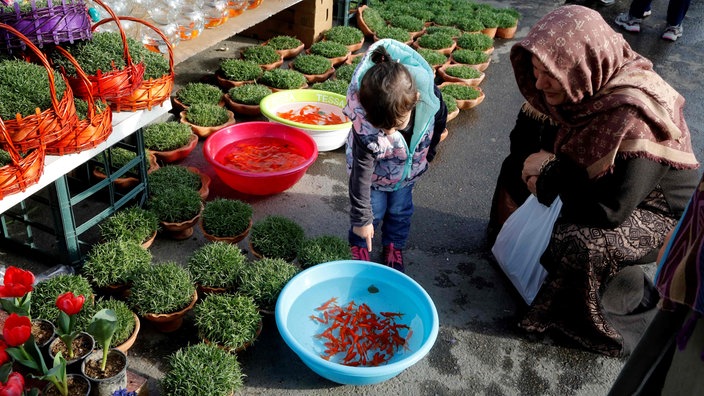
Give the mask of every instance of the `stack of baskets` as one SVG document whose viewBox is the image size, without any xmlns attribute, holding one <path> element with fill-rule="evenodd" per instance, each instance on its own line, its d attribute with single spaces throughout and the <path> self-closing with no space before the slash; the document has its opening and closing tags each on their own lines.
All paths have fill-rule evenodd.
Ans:
<svg viewBox="0 0 704 396">
<path fill-rule="evenodd" d="M 139 111 L 160 105 L 170 98 L 174 83 L 173 52 L 167 37 L 155 27 L 140 19 L 129 17 L 119 17 L 101 0 L 92 0 L 107 11 L 111 17 L 91 25 L 85 0 L 48 0 L 37 5 L 38 0 L 30 0 L 0 7 L 0 52 L 7 52 L 22 60 L 43 66 L 47 71 L 51 96 L 51 106 L 46 109 L 37 109 L 35 114 L 0 118 L 0 147 L 8 152 L 10 159 L 5 166 L 0 166 L 0 200 L 6 195 L 22 191 L 38 181 L 42 174 L 45 155 L 61 155 L 75 153 L 95 147 L 106 140 L 112 131 L 112 111 Z M 96 28 L 107 22 L 113 22 L 117 25 L 122 42 L 125 67 L 98 71 L 93 74 L 86 73 L 68 49 L 75 44 L 86 43 L 93 39 Z M 144 81 L 145 63 L 133 61 L 128 48 L 128 41 L 119 20 L 128 20 L 143 23 L 160 35 L 168 47 L 169 72 L 160 78 L 150 78 Z M 56 61 L 57 57 L 67 60 L 75 70 L 70 74 L 63 68 L 51 64 L 50 60 Z M 78 117 L 76 107 L 77 99 L 85 101 L 88 108 L 85 118 Z M 55 78 L 61 78 L 66 87 L 59 96 L 56 91 Z M 55 67 L 62 71 L 61 75 L 55 73 Z"/>
</svg>

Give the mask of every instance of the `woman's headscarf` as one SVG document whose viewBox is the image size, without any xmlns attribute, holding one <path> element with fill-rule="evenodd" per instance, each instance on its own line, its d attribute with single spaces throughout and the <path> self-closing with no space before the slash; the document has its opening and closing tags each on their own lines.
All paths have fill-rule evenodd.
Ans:
<svg viewBox="0 0 704 396">
<path fill-rule="evenodd" d="M 651 62 L 634 51 L 621 35 L 613 30 L 595 10 L 576 5 L 561 6 L 543 17 L 530 31 L 525 39 L 514 45 L 511 51 L 511 59 L 518 87 L 528 102 L 539 111 L 549 116 L 560 125 L 554 152 L 564 154 L 585 168 L 592 179 L 611 171 L 616 157 L 644 157 L 681 169 L 697 168 L 698 163 L 692 151 L 689 131 L 683 115 L 684 98 L 667 83 L 653 70 Z M 566 93 L 566 102 L 557 106 L 549 105 L 535 85 L 536 81 L 531 60 L 534 54 L 544 66 L 550 75 L 559 81 Z"/>
</svg>

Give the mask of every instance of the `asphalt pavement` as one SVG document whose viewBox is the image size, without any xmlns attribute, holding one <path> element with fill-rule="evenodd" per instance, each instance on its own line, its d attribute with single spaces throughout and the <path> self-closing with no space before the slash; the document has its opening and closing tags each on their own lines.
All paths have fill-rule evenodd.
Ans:
<svg viewBox="0 0 704 396">
<path fill-rule="evenodd" d="M 482 88 L 487 98 L 475 109 L 461 111 L 459 116 L 448 124 L 449 136 L 440 144 L 437 158 L 417 184 L 414 195 L 415 211 L 410 238 L 405 253 L 406 273 L 420 283 L 432 297 L 439 312 L 440 330 L 435 346 L 425 358 L 395 378 L 372 386 L 344 386 L 325 380 L 308 369 L 282 341 L 272 317 L 265 318 L 263 332 L 253 347 L 239 355 L 245 377 L 241 394 L 252 395 L 578 395 L 606 395 L 625 360 L 606 357 L 582 350 L 564 340 L 529 336 L 516 327 L 517 315 L 523 304 L 494 262 L 485 235 L 492 193 L 502 160 L 509 151 L 508 135 L 522 102 L 510 65 L 509 52 L 512 44 L 521 39 L 539 18 L 565 2 L 539 0 L 535 1 L 486 1 L 495 6 L 516 8 L 522 15 L 515 38 L 508 40 L 497 39 Z M 268 197 L 243 197 L 222 184 L 203 158 L 199 147 L 183 164 L 197 166 L 214 178 L 210 197 L 244 198 L 254 206 L 254 220 L 273 214 L 287 216 L 303 226 L 307 236 L 332 235 L 346 237 L 348 226 L 347 178 L 343 148 L 321 154 L 300 182 L 286 192 Z M 673 44 L 662 40 L 667 1 L 655 1 L 652 15 L 645 20 L 641 34 L 623 33 L 634 49 L 654 62 L 656 70 L 687 99 L 685 110 L 697 157 L 704 160 L 704 104 L 701 78 L 704 74 L 704 4 L 693 1 L 684 23 L 684 36 Z M 159 334 L 145 322 L 129 357 L 131 369 L 148 378 L 149 395 L 159 395 L 158 382 L 167 366 L 165 357 L 189 343 L 199 342 L 189 317 L 182 328 L 173 334 Z M 235 50 L 254 41 L 235 36 L 176 66 L 177 87 L 189 81 L 207 80 L 217 68 L 222 57 L 234 57 Z M 160 235 L 151 248 L 155 262 L 171 260 L 184 264 L 192 251 L 206 242 L 197 228 L 193 238 L 176 242 Z M 629 6 L 630 1 L 620 0 L 608 8 L 595 1 L 572 2 L 598 9 L 609 23 Z M 0 263 L 26 265 L 40 272 L 47 266 L 3 251 Z M 382 249 L 374 246 L 373 259 Z M 246 239 L 239 246 L 247 249 Z"/>
</svg>

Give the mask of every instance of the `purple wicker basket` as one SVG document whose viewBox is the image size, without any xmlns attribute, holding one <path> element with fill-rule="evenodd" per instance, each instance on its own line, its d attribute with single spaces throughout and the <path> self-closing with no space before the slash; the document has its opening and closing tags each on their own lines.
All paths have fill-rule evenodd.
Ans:
<svg viewBox="0 0 704 396">
<path fill-rule="evenodd" d="M 5 23 L 16 29 L 39 47 L 48 44 L 72 43 L 77 40 L 88 40 L 92 38 L 91 23 L 84 0 L 47 0 L 47 6 L 37 8 L 36 0 L 30 0 L 31 10 L 21 10 L 19 3 L 13 3 L 11 10 L 6 7 L 0 7 L 0 22 Z M 9 51 L 16 50 L 24 50 L 25 44 L 15 36 L 3 31 L 0 34 L 0 45 Z"/>
</svg>

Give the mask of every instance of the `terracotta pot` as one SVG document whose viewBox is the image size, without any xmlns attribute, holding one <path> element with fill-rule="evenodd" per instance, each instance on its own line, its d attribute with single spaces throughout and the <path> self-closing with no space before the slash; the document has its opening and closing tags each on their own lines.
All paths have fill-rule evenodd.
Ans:
<svg viewBox="0 0 704 396">
<path fill-rule="evenodd" d="M 363 44 L 364 45 L 365 40 L 364 36 L 359 43 L 352 44 L 350 45 L 346 45 L 346 46 L 350 52 L 350 54 L 355 52 L 362 48 Z M 323 39 L 323 41 L 328 41 L 324 39 Z"/>
<path fill-rule="evenodd" d="M 198 222 L 200 218 L 203 208 L 203 204 L 201 204 L 201 209 L 197 215 L 191 219 L 181 222 L 168 222 L 162 221 L 160 222 L 162 230 L 167 233 L 170 238 L 177 240 L 183 240 L 189 238 L 194 232 L 193 228 Z"/>
<path fill-rule="evenodd" d="M 451 112 L 448 113 L 447 117 L 446 122 L 448 122 L 454 119 L 458 116 L 460 111 L 459 106 L 455 111 Z M 441 136 L 441 140 L 443 140 L 442 135 Z"/>
<path fill-rule="evenodd" d="M 147 249 L 152 245 L 157 235 L 157 231 L 155 230 L 149 238 L 140 245 L 146 249 Z"/>
<path fill-rule="evenodd" d="M 211 241 L 219 241 L 226 242 L 231 244 L 235 244 L 243 240 L 247 236 L 251 229 L 253 223 L 251 218 L 248 227 L 244 231 L 239 234 L 234 236 L 220 237 L 212 235 L 206 232 L 206 231 L 203 227 L 203 223 L 201 218 L 199 226 L 205 238 Z"/>
<path fill-rule="evenodd" d="M 261 68 L 266 71 L 271 70 L 278 68 L 283 65 L 284 60 L 284 56 L 279 53 L 280 57 L 280 59 L 272 63 L 268 64 L 260 64 Z M 242 59 L 244 59 L 244 56 L 242 56 Z"/>
<path fill-rule="evenodd" d="M 446 56 L 449 56 L 456 47 L 456 44 L 453 40 L 453 44 L 449 47 L 444 48 L 440 49 L 433 49 L 433 50 L 442 54 Z M 419 45 L 417 41 L 413 41 L 412 46 L 416 49 L 424 48 Z"/>
<path fill-rule="evenodd" d="M 220 72 L 216 72 L 215 77 L 219 86 L 227 91 L 228 90 L 234 87 L 252 83 L 256 82 L 254 80 L 240 81 L 230 80 L 221 75 Z M 182 108 L 178 111 L 183 110 Z"/>
<path fill-rule="evenodd" d="M 120 350 L 113 348 L 108 353 L 108 359 L 113 362 L 117 362 L 117 366 L 122 368 L 113 375 L 103 378 L 99 376 L 89 375 L 94 372 L 100 373 L 100 364 L 103 354 L 103 350 L 95 350 L 82 361 L 81 372 L 91 383 L 92 394 L 99 396 L 112 396 L 115 391 L 127 388 L 127 377 L 126 373 L 128 364 L 126 355 Z"/>
<path fill-rule="evenodd" d="M 492 38 L 494 38 L 496 34 L 498 29 L 497 27 L 492 27 L 494 28 L 486 28 L 481 30 L 481 33 L 486 35 Z"/>
<path fill-rule="evenodd" d="M 89 380 L 85 377 L 79 374 L 67 374 L 68 388 L 68 396 L 87 396 L 91 395 L 91 385 Z M 56 389 L 53 383 L 49 383 L 43 390 L 42 395 L 47 396 L 61 396 L 60 392 Z"/>
<path fill-rule="evenodd" d="M 454 64 L 445 64 L 437 69 L 437 72 L 442 79 L 447 82 L 458 82 L 463 83 L 470 86 L 477 86 L 485 79 L 485 75 L 482 71 L 480 77 L 475 78 L 471 79 L 465 79 L 457 77 L 452 76 L 446 73 L 447 68 Z"/>
<path fill-rule="evenodd" d="M 374 33 L 364 21 L 363 14 L 363 13 L 368 7 L 367 5 L 363 5 L 357 8 L 356 17 L 357 25 L 362 32 L 363 32 L 365 36 L 374 36 Z"/>
<path fill-rule="evenodd" d="M 248 243 L 249 249 L 253 256 L 259 259 L 263 258 L 263 255 L 255 250 L 250 240 Z"/>
<path fill-rule="evenodd" d="M 358 57 L 366 55 L 365 54 L 365 52 L 359 52 L 361 53 L 357 53 L 351 54 L 345 62 L 345 64 L 352 64 L 354 60 Z"/>
<path fill-rule="evenodd" d="M 328 71 L 322 74 L 318 74 L 314 75 L 304 74 L 309 85 L 310 84 L 316 83 L 318 82 L 322 82 L 330 78 L 335 71 L 335 67 L 331 67 Z"/>
<path fill-rule="evenodd" d="M 164 314 L 158 313 L 148 313 L 143 315 L 144 318 L 152 323 L 158 331 L 166 333 L 175 331 L 180 328 L 183 322 L 183 318 L 194 306 L 198 298 L 197 291 L 194 291 L 191 303 L 186 307 L 176 312 Z"/>
<path fill-rule="evenodd" d="M 206 295 L 211 294 L 223 294 L 227 292 L 227 288 L 219 287 L 211 287 L 198 284 L 197 286 L 197 290 L 199 294 L 199 298 L 201 299 L 205 298 Z"/>
<path fill-rule="evenodd" d="M 334 67 L 338 66 L 346 62 L 346 61 L 349 57 L 351 54 L 351 52 L 349 52 L 343 56 L 331 58 L 328 58 L 331 62 L 333 66 Z M 311 54 L 310 50 L 306 50 L 306 54 Z"/>
<path fill-rule="evenodd" d="M 209 127 L 199 126 L 191 123 L 186 120 L 186 111 L 180 111 L 180 122 L 189 125 L 194 133 L 200 137 L 204 139 L 216 131 L 221 129 L 225 127 L 236 123 L 233 112 L 228 110 L 228 121 L 221 125 L 213 126 Z"/>
<path fill-rule="evenodd" d="M 464 100 L 456 99 L 457 103 L 458 109 L 463 110 L 469 109 L 477 106 L 483 101 L 485 97 L 484 93 L 480 87 L 473 87 L 478 90 L 479 90 L 480 94 L 478 98 L 470 100 Z M 459 83 L 445 82 L 439 86 L 441 88 L 449 84 L 463 84 Z"/>
<path fill-rule="evenodd" d="M 232 100 L 229 94 L 225 94 L 224 99 L 225 97 L 225 103 L 228 108 L 235 113 L 245 115 L 252 116 L 256 116 L 261 115 L 261 110 L 259 105 L 252 105 L 239 103 Z"/>
<path fill-rule="evenodd" d="M 273 92 L 277 92 L 289 90 L 290 89 L 284 88 L 277 88 L 270 86 L 267 85 L 268 88 Z M 308 88 L 309 84 L 308 86 L 307 82 L 300 86 L 301 87 L 293 88 L 294 89 L 303 89 Z"/>
<path fill-rule="evenodd" d="M 303 43 L 297 47 L 288 49 L 276 49 L 277 53 L 281 55 L 283 59 L 286 59 L 293 58 L 298 55 L 304 50 L 305 46 Z M 266 46 L 269 42 L 268 40 L 261 44 Z"/>
<path fill-rule="evenodd" d="M 491 59 L 490 59 L 483 63 L 479 64 L 468 64 L 457 62 L 451 55 L 449 60 L 451 64 L 463 64 L 474 68 L 482 72 L 484 72 L 488 67 L 490 65 Z"/>
<path fill-rule="evenodd" d="M 447 128 L 441 133 L 440 140 L 441 142 L 445 140 L 449 134 L 449 132 Z M 458 114 L 459 113 L 459 109 L 456 109 L 456 113 Z M 448 120 L 449 118 L 449 113 L 448 115 Z"/>
<path fill-rule="evenodd" d="M 201 180 L 201 186 L 199 190 L 199 193 L 203 201 L 207 200 L 209 193 L 209 186 L 211 183 L 211 178 L 206 174 L 202 172 L 197 168 L 190 166 L 186 168 L 193 173 L 198 174 Z"/>
<path fill-rule="evenodd" d="M 495 36 L 499 38 L 506 39 L 510 39 L 514 37 L 517 30 L 517 23 L 516 26 L 505 28 L 497 28 L 497 30 Z"/>
<path fill-rule="evenodd" d="M 426 32 L 425 27 L 423 30 L 417 31 L 409 32 L 411 35 L 411 39 L 414 40 L 421 36 L 425 34 Z"/>
<path fill-rule="evenodd" d="M 117 179 L 113 182 L 118 189 L 123 190 L 127 190 L 131 189 L 136 186 L 140 182 L 138 178 L 129 176 L 131 177 L 121 177 Z M 147 152 L 147 156 L 149 165 L 147 173 L 150 173 L 160 168 L 153 153 Z M 100 180 L 107 178 L 106 174 L 101 171 L 96 167 L 92 171 L 93 176 Z"/>
<path fill-rule="evenodd" d="M 141 325 L 139 318 L 134 312 L 133 317 L 135 322 L 135 326 L 133 331 L 130 337 L 122 343 L 116 346 L 115 349 L 119 350 L 126 355 L 128 354 L 128 351 L 134 344 L 140 331 Z"/>
<path fill-rule="evenodd" d="M 185 104 L 181 101 L 175 96 L 174 96 L 170 99 L 172 99 L 172 105 L 173 109 L 179 112 L 183 111 L 189 108 L 189 106 Z M 218 103 L 219 106 L 223 107 L 225 102 L 221 99 Z"/>
<path fill-rule="evenodd" d="M 156 158 L 164 163 L 172 163 L 180 161 L 187 157 L 196 147 L 198 143 L 198 135 L 192 134 L 190 138 L 188 143 L 184 146 L 176 149 L 167 151 L 163 151 L 149 150 Z"/>
</svg>

